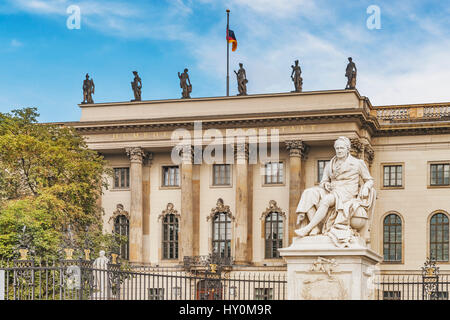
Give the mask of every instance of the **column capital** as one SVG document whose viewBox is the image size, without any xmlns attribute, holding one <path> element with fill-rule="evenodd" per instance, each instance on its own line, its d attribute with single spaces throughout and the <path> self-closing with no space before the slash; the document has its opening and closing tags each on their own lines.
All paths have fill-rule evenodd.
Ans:
<svg viewBox="0 0 450 320">
<path fill-rule="evenodd" d="M 364 145 L 362 139 L 356 138 L 352 139 L 350 139 L 351 145 L 350 152 L 352 156 L 360 159 L 364 151 Z"/>
<path fill-rule="evenodd" d="M 249 144 L 247 143 L 238 143 L 234 145 L 234 156 L 235 160 L 240 161 L 248 161 L 249 157 Z"/>
<path fill-rule="evenodd" d="M 174 147 L 177 152 L 177 153 L 181 155 L 181 160 L 183 164 L 192 164 L 193 160 L 194 152 L 194 148 L 192 145 L 188 144 L 184 145 L 178 145 Z"/>
<path fill-rule="evenodd" d="M 144 154 L 145 154 L 143 149 L 140 147 L 127 147 L 129 148 L 125 148 L 126 153 L 128 157 L 129 157 L 131 162 L 137 162 L 141 163 L 143 162 Z"/>
<path fill-rule="evenodd" d="M 309 151 L 309 147 L 301 140 L 285 140 L 285 145 L 290 157 L 298 157 L 304 159 L 305 159 L 308 151 Z"/>
<path fill-rule="evenodd" d="M 131 162 L 142 163 L 146 165 L 151 165 L 151 162 L 153 158 L 153 153 L 144 151 L 143 148 L 139 147 L 130 147 L 125 149 L 126 153 L 129 158 Z"/>
<path fill-rule="evenodd" d="M 371 145 L 367 143 L 368 144 L 364 144 L 364 160 L 369 164 L 369 168 L 372 164 L 374 159 L 374 150 Z"/>
<path fill-rule="evenodd" d="M 371 145 L 365 139 L 361 139 L 355 138 L 356 139 L 351 139 L 351 147 L 350 151 L 351 155 L 359 159 L 366 161 L 369 165 L 369 167 L 372 163 L 374 158 L 374 151 Z"/>
<path fill-rule="evenodd" d="M 153 158 L 153 152 L 144 152 L 143 163 L 143 164 L 147 166 L 151 166 Z"/>
</svg>

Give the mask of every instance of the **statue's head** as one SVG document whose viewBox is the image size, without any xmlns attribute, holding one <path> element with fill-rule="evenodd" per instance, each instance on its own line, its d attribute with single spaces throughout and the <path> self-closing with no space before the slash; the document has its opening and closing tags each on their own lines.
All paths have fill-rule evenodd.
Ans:
<svg viewBox="0 0 450 320">
<path fill-rule="evenodd" d="M 184 72 L 187 73 L 188 71 L 187 67 L 186 69 L 185 67 Z"/>
<path fill-rule="evenodd" d="M 86 79 L 89 79 L 89 74 L 87 73 L 86 75 Z"/>
<path fill-rule="evenodd" d="M 135 76 L 139 73 L 137 71 L 134 71 L 132 72 Z"/>
<path fill-rule="evenodd" d="M 295 65 L 298 65 L 299 64 L 299 60 L 295 60 Z"/>
<path fill-rule="evenodd" d="M 239 66 L 242 68 L 243 67 L 243 63 L 239 63 Z"/>
<path fill-rule="evenodd" d="M 106 256 L 105 255 L 105 251 L 104 250 L 100 250 L 99 252 L 99 256 L 102 257 Z"/>
<path fill-rule="evenodd" d="M 336 152 L 336 156 L 339 158 L 343 158 L 347 157 L 350 151 L 351 145 L 351 144 L 350 140 L 346 137 L 342 137 L 344 136 L 340 137 L 335 141 L 334 146 Z"/>
<path fill-rule="evenodd" d="M 352 58 L 350 57 L 348 57 L 349 62 L 352 62 Z"/>
</svg>

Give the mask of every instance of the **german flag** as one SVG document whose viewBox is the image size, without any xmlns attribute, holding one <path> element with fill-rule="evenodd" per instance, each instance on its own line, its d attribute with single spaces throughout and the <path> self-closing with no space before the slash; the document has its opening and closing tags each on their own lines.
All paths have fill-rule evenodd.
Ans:
<svg viewBox="0 0 450 320">
<path fill-rule="evenodd" d="M 229 29 L 227 29 L 227 41 L 230 43 L 232 43 L 232 50 L 233 52 L 236 51 L 237 47 L 237 41 L 235 35 L 233 31 Z"/>
</svg>

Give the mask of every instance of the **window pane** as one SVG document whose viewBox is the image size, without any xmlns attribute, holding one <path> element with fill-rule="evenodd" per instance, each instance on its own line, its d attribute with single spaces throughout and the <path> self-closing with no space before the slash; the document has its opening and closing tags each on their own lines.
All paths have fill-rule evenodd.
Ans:
<svg viewBox="0 0 450 320">
<path fill-rule="evenodd" d="M 384 218 L 383 235 L 383 256 L 385 261 L 401 261 L 401 252 L 402 234 L 401 221 L 400 217 L 394 214 L 390 214 Z"/>
</svg>

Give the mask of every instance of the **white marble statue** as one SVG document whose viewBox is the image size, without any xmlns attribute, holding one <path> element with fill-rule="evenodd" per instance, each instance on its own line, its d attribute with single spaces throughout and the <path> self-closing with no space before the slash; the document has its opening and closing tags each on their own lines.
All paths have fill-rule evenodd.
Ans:
<svg viewBox="0 0 450 320">
<path fill-rule="evenodd" d="M 369 236 L 368 230 L 376 196 L 373 179 L 364 161 L 350 155 L 351 141 L 345 137 L 339 137 L 334 144 L 336 155 L 325 167 L 322 179 L 318 187 L 308 188 L 303 192 L 296 211 L 299 215 L 296 223 L 302 227 L 294 232 L 300 237 L 313 236 L 321 234 L 329 236 L 335 245 L 339 247 L 347 247 L 357 239 L 362 239 L 365 246 Z"/>
<path fill-rule="evenodd" d="M 105 255 L 105 251 L 101 250 L 99 253 L 99 257 L 94 261 L 93 265 L 94 271 L 95 291 L 93 298 L 96 299 L 107 299 L 107 282 L 108 280 L 106 271 L 109 260 Z"/>
</svg>

